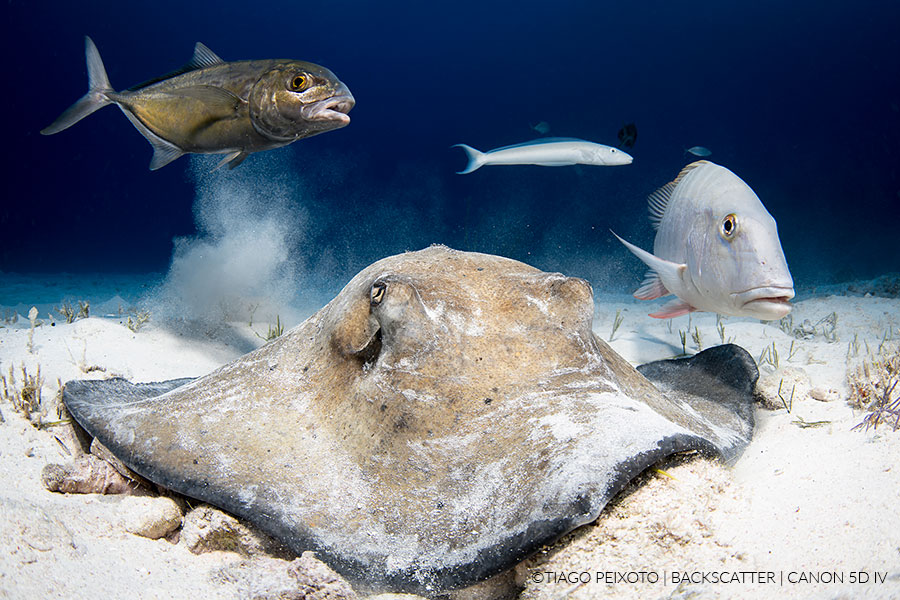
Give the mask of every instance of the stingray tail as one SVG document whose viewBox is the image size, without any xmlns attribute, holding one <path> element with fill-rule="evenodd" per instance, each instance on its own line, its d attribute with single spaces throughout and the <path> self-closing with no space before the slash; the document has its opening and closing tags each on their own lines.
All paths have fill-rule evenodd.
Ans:
<svg viewBox="0 0 900 600">
<path fill-rule="evenodd" d="M 49 126 L 41 130 L 40 134 L 47 135 L 55 134 L 68 128 L 97 110 L 112 103 L 107 94 L 115 92 L 110 84 L 102 61 L 96 46 L 90 37 L 85 36 L 85 47 L 89 84 L 88 92 L 63 113 Z"/>
<path fill-rule="evenodd" d="M 460 174 L 465 174 L 473 172 L 485 164 L 486 164 L 486 154 L 479 151 L 465 144 L 457 144 L 451 147 L 461 147 L 466 153 L 469 161 L 465 169 L 456 173 Z"/>
</svg>

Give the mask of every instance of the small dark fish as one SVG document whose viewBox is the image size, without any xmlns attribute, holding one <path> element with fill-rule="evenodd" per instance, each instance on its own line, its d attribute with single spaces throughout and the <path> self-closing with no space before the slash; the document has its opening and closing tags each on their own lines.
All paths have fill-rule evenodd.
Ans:
<svg viewBox="0 0 900 600">
<path fill-rule="evenodd" d="M 225 62 L 203 44 L 198 42 L 191 60 L 182 68 L 121 92 L 115 92 L 111 86 L 97 48 L 90 38 L 86 36 L 86 57 L 90 91 L 40 133 L 47 135 L 58 133 L 106 105 L 116 104 L 155 150 L 149 168 L 154 171 L 187 153 L 226 154 L 218 166 L 236 167 L 251 153 L 284 146 L 300 139 L 346 126 L 350 120 L 347 114 L 356 103 L 349 90 L 329 69 L 308 62 L 280 59 Z"/>
<path fill-rule="evenodd" d="M 638 133 L 635 123 L 629 123 L 621 128 L 618 133 L 618 138 L 620 142 L 620 147 L 626 147 L 630 148 L 633 147 L 636 141 Z"/>
<path fill-rule="evenodd" d="M 696 146 L 686 149 L 686 152 L 694 155 L 698 157 L 707 157 L 711 155 L 712 151 L 705 147 L 701 146 Z"/>
<path fill-rule="evenodd" d="M 533 130 L 540 135 L 545 136 L 550 132 L 551 126 L 545 121 L 541 121 L 536 124 L 531 126 L 532 130 Z"/>
</svg>

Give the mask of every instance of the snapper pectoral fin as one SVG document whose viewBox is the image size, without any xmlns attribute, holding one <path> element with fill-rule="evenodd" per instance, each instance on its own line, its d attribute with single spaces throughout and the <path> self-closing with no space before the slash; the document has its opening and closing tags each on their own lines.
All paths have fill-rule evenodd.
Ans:
<svg viewBox="0 0 900 600">
<path fill-rule="evenodd" d="M 687 268 L 687 264 L 680 264 L 660 258 L 628 242 L 610 230 L 613 235 L 628 249 L 651 269 L 642 284 L 634 294 L 636 298 L 646 300 L 654 299 L 668 294 L 678 287 L 677 283 L 682 280 Z"/>
<path fill-rule="evenodd" d="M 659 319 L 669 319 L 684 315 L 697 310 L 697 309 L 688 303 L 678 298 L 675 298 L 664 305 L 661 310 L 654 313 L 650 313 L 648 316 Z"/>
</svg>

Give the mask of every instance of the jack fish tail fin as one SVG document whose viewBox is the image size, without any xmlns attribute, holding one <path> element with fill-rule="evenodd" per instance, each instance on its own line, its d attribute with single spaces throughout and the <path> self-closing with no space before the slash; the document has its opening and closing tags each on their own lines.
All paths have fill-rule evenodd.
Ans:
<svg viewBox="0 0 900 600">
<path fill-rule="evenodd" d="M 85 41 L 86 56 L 89 84 L 89 89 L 86 95 L 72 105 L 49 126 L 41 130 L 40 134 L 47 135 L 55 134 L 68 128 L 97 110 L 113 102 L 107 95 L 114 92 L 110 84 L 98 50 L 91 38 L 86 36 Z"/>
<path fill-rule="evenodd" d="M 465 169 L 456 173 L 460 174 L 466 174 L 475 171 L 486 163 L 486 155 L 483 153 L 465 144 L 457 144 L 450 147 L 461 147 L 466 153 L 469 161 Z"/>
</svg>

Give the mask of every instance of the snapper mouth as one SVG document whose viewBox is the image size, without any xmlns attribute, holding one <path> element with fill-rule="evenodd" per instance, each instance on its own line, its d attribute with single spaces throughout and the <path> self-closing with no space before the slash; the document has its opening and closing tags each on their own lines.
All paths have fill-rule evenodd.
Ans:
<svg viewBox="0 0 900 600">
<path fill-rule="evenodd" d="M 788 314 L 792 308 L 790 301 L 795 295 L 793 287 L 765 286 L 731 294 L 743 311 L 754 314 L 766 320 L 780 319 Z"/>
<path fill-rule="evenodd" d="M 347 113 L 354 107 L 355 103 L 353 96 L 348 93 L 346 94 L 332 97 L 307 106 L 303 110 L 305 119 L 309 121 L 335 121 L 343 125 L 349 124 L 350 119 Z"/>
</svg>

